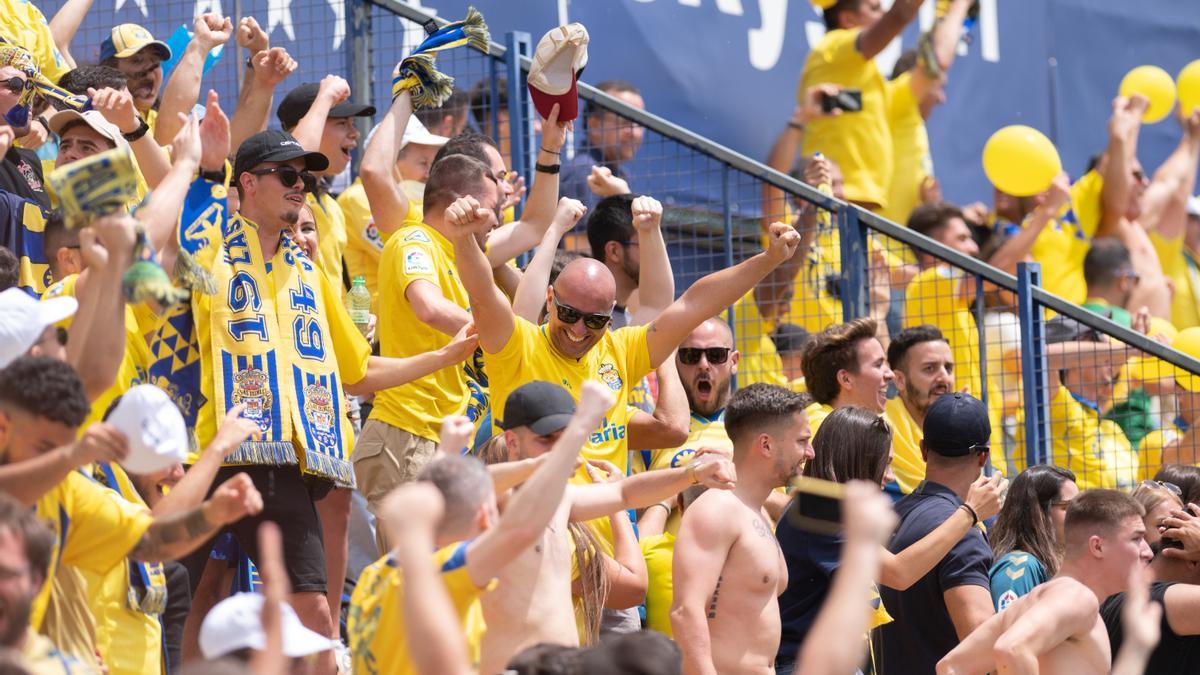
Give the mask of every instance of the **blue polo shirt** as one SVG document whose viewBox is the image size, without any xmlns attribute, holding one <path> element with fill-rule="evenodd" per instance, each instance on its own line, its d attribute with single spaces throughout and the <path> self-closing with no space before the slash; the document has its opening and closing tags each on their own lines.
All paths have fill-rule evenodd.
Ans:
<svg viewBox="0 0 1200 675">
<path fill-rule="evenodd" d="M 933 569 L 903 593 L 883 586 L 879 589 L 883 602 L 895 620 L 878 628 L 873 643 L 877 672 L 881 675 L 921 675 L 934 673 L 937 662 L 958 644 L 958 638 L 944 601 L 944 592 L 961 586 L 974 585 L 989 589 L 988 572 L 992 562 L 991 549 L 982 531 L 973 527 Z M 946 486 L 925 480 L 913 492 L 895 504 L 901 522 L 888 548 L 893 553 L 898 553 L 927 535 L 951 517 L 963 502 Z"/>
</svg>

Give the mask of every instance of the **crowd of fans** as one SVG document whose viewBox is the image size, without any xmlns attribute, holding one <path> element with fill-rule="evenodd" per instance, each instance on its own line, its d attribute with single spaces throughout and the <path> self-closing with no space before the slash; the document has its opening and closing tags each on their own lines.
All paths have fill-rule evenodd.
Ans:
<svg viewBox="0 0 1200 675">
<path fill-rule="evenodd" d="M 699 279 L 677 297 L 661 202 L 637 191 L 642 127 L 598 105 L 583 111 L 578 129 L 555 108 L 540 122 L 533 176 L 511 173 L 506 86 L 479 85 L 424 108 L 403 85 L 377 107 L 334 73 L 315 83 L 288 83 L 302 56 L 272 45 L 257 21 L 203 14 L 165 83 L 162 68 L 172 49 L 136 24 L 112 26 L 96 64 L 76 63 L 72 42 L 91 1 L 69 0 L 49 22 L 30 2 L 6 2 L 0 17 L 0 611 L 0 657 L 9 673 L 779 673 L 1193 672 L 1200 664 L 1200 469 L 1195 468 L 1200 382 L 1062 315 L 1046 322 L 1051 465 L 1028 465 L 1022 397 L 1003 384 L 1021 370 L 1018 345 L 979 337 L 1011 333 L 1013 298 L 927 252 L 869 238 L 869 314 L 843 323 L 839 235 L 826 214 L 774 187 L 763 187 L 762 251 Z M 1107 146 L 1080 179 L 1062 176 L 1043 194 L 959 207 L 941 200 L 923 122 L 940 102 L 972 0 L 940 2 L 935 26 L 885 80 L 873 58 L 917 16 L 920 0 L 824 2 L 827 32 L 803 66 L 798 105 L 766 163 L 1001 271 L 1040 261 L 1048 291 L 1200 358 L 1200 203 L 1192 198 L 1200 152 L 1200 111 L 1182 113 L 1180 148 L 1148 179 L 1135 157 L 1144 98 L 1115 100 Z M 137 184 L 127 209 L 74 213 L 47 183 L 97 166 L 108 157 L 103 179 Z M 202 88 L 205 56 L 231 40 L 250 54 L 235 105 Z M 637 109 L 646 105 L 634 84 L 610 80 L 598 88 Z M 859 109 L 826 105 L 856 90 Z M 380 113 L 365 140 L 355 122 Z"/>
</svg>

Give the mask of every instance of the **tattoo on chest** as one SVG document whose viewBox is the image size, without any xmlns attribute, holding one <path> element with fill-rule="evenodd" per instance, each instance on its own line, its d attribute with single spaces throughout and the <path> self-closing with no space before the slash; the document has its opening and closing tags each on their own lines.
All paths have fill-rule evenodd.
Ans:
<svg viewBox="0 0 1200 675">
<path fill-rule="evenodd" d="M 724 576 L 719 576 L 708 608 L 707 618 L 712 619 L 716 618 L 716 612 L 719 594 Z"/>
<path fill-rule="evenodd" d="M 760 518 L 754 518 L 752 521 L 753 528 L 758 535 L 762 537 L 772 537 L 769 526 Z"/>
</svg>

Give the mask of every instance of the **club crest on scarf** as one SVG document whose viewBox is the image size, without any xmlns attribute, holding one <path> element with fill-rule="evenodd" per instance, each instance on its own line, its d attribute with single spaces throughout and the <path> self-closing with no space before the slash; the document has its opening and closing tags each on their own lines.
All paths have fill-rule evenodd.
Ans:
<svg viewBox="0 0 1200 675">
<path fill-rule="evenodd" d="M 232 405 L 236 406 L 244 403 L 247 407 L 243 415 L 247 419 L 254 420 L 262 431 L 269 431 L 273 424 L 271 413 L 272 399 L 272 394 L 267 376 L 263 371 L 252 368 L 235 373 L 233 380 L 233 386 Z"/>
</svg>

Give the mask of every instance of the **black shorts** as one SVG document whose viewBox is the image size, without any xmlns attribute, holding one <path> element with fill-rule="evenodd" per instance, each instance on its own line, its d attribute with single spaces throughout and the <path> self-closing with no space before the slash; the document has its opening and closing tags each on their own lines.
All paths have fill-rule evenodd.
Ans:
<svg viewBox="0 0 1200 675">
<path fill-rule="evenodd" d="M 246 555 L 254 562 L 259 558 L 257 530 L 260 524 L 267 521 L 276 523 L 282 532 L 283 558 L 293 593 L 327 593 L 327 573 L 322 528 L 315 502 L 324 497 L 334 485 L 330 482 L 303 476 L 298 466 L 245 466 L 220 468 L 209 492 L 210 496 L 220 484 L 239 473 L 246 473 L 262 496 L 264 507 L 258 515 L 246 517 L 227 527 L 180 561 L 187 568 L 191 590 L 194 595 L 216 538 L 226 531 L 231 532 Z"/>
</svg>

